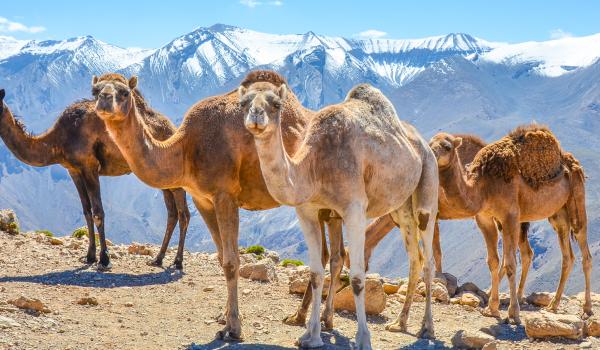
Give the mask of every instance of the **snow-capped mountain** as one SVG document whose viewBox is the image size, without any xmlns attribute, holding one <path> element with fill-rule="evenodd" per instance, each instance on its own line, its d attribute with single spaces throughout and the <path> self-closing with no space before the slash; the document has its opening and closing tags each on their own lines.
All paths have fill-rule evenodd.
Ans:
<svg viewBox="0 0 600 350">
<path fill-rule="evenodd" d="M 497 139 L 516 126 L 534 120 L 548 124 L 559 137 L 563 145 L 584 163 L 588 176 L 589 241 L 595 258 L 600 257 L 600 222 L 598 214 L 600 183 L 596 178 L 600 171 L 599 142 L 595 136 L 600 130 L 600 34 L 584 37 L 512 44 L 490 42 L 463 33 L 408 40 L 376 39 L 365 40 L 323 36 L 313 33 L 278 35 L 218 24 L 197 29 L 158 48 L 149 50 L 116 47 L 88 36 L 59 41 L 23 41 L 0 36 L 0 87 L 7 90 L 6 104 L 36 133 L 48 128 L 64 108 L 75 100 L 90 96 L 91 76 L 113 71 L 139 76 L 140 88 L 151 105 L 179 123 L 187 109 L 199 99 L 233 89 L 248 71 L 256 68 L 273 69 L 285 74 L 291 88 L 307 107 L 316 109 L 342 100 L 353 85 L 367 81 L 383 90 L 395 104 L 399 117 L 412 123 L 428 138 L 439 131 L 472 132 L 489 141 Z M 0 207 L 15 208 L 25 229 L 48 229 L 64 235 L 84 223 L 76 190 L 62 167 L 32 168 L 17 161 L 4 145 L 0 145 Z M 133 176 L 101 179 L 109 238 L 117 242 L 142 241 L 158 242 L 162 239 L 165 212 L 159 192 L 143 185 Z M 306 250 L 294 212 L 288 207 L 269 211 L 253 212 L 242 211 L 240 245 L 261 244 L 290 256 L 305 258 Z M 484 283 L 489 283 L 483 239 L 472 221 L 442 223 L 442 236 L 445 268 L 462 278 Z M 555 235 L 547 224 L 535 224 L 530 235 L 536 255 L 528 289 L 549 289 L 557 283 L 560 266 L 560 255 Z M 392 233 L 378 249 L 371 265 L 373 269 L 389 275 L 407 275 L 407 261 L 398 234 Z M 187 241 L 187 248 L 208 250 L 214 247 L 204 223 L 194 211 Z M 581 290 L 583 280 L 577 264 L 567 289 Z M 600 279 L 594 278 L 596 290 L 600 287 Z"/>
</svg>

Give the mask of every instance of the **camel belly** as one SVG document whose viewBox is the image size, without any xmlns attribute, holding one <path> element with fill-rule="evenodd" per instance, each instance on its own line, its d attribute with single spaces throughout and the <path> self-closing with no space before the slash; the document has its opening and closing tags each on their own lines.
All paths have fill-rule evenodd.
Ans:
<svg viewBox="0 0 600 350">
<path fill-rule="evenodd" d="M 545 219 L 553 215 L 561 209 L 566 203 L 570 193 L 570 188 L 568 179 L 563 175 L 561 178 L 540 187 L 537 191 L 523 182 L 519 187 L 519 195 L 520 217 L 522 222 L 540 220 Z"/>
</svg>

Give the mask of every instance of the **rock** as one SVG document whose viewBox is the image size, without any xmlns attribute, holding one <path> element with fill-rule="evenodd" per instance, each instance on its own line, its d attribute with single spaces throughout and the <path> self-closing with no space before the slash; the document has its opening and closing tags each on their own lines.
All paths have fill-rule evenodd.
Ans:
<svg viewBox="0 0 600 350">
<path fill-rule="evenodd" d="M 449 304 L 460 304 L 461 298 L 457 297 L 452 297 L 454 298 L 450 298 L 449 302 L 451 303 Z"/>
<path fill-rule="evenodd" d="M 525 331 L 528 337 L 532 339 L 536 339 L 558 337 L 563 337 L 573 339 L 580 339 L 583 334 L 583 329 L 584 325 L 582 320 L 577 316 L 571 315 L 556 314 L 544 311 L 541 312 L 527 315 L 525 318 Z"/>
<path fill-rule="evenodd" d="M 485 344 L 482 348 L 482 350 L 497 350 L 497 343 L 496 341 L 492 341 L 490 342 Z"/>
<path fill-rule="evenodd" d="M 76 241 L 71 241 L 67 246 L 67 248 L 71 249 L 76 250 L 80 249 L 82 246 L 82 244 Z"/>
<path fill-rule="evenodd" d="M 592 343 L 590 341 L 587 341 L 583 342 L 579 344 L 579 348 L 586 349 L 592 348 Z"/>
<path fill-rule="evenodd" d="M 487 344 L 494 341 L 496 339 L 490 335 L 480 331 L 471 331 L 459 330 L 451 339 L 453 346 L 458 348 L 477 349 L 481 349 Z"/>
<path fill-rule="evenodd" d="M 381 313 L 385 309 L 386 303 L 386 295 L 383 288 L 383 284 L 380 279 L 365 279 L 365 305 L 366 313 L 370 315 L 376 315 Z M 351 286 L 346 286 L 336 294 L 334 301 L 334 310 L 343 310 L 355 312 L 354 295 Z"/>
<path fill-rule="evenodd" d="M 60 239 L 53 237 L 49 237 L 49 240 L 50 244 L 55 246 L 62 245 L 65 243 Z"/>
<path fill-rule="evenodd" d="M 44 313 L 49 313 L 52 311 L 38 299 L 30 299 L 21 295 L 18 299 L 10 300 L 7 302 L 21 309 L 25 309 L 37 312 Z"/>
<path fill-rule="evenodd" d="M 93 297 L 86 296 L 79 299 L 77 302 L 78 305 L 84 305 L 97 306 L 98 304 L 97 298 Z"/>
<path fill-rule="evenodd" d="M 507 293 L 499 293 L 499 302 L 501 306 L 508 306 L 510 303 L 510 295 Z"/>
<path fill-rule="evenodd" d="M 280 261 L 280 257 L 278 253 L 274 251 L 266 251 L 264 255 L 265 255 L 265 257 L 271 260 L 274 264 L 278 264 Z"/>
<path fill-rule="evenodd" d="M 474 307 L 479 307 L 481 303 L 481 300 L 478 295 L 472 292 L 468 291 L 464 292 L 460 297 L 459 304 Z"/>
<path fill-rule="evenodd" d="M 432 296 L 434 300 L 444 303 L 448 303 L 450 298 L 449 299 L 449 294 L 444 284 L 440 282 L 433 282 L 432 285 Z M 420 282 L 417 286 L 416 293 L 426 297 L 426 288 L 424 282 Z"/>
<path fill-rule="evenodd" d="M 388 295 L 397 293 L 401 285 L 389 283 L 385 282 L 387 283 L 383 283 L 384 292 Z"/>
<path fill-rule="evenodd" d="M 239 270 L 239 274 L 241 277 L 256 281 L 266 282 L 277 281 L 277 277 L 276 273 L 275 268 L 272 263 L 264 262 L 258 262 L 241 266 Z"/>
<path fill-rule="evenodd" d="M 400 286 L 397 292 L 399 294 L 406 296 L 408 287 L 408 284 L 406 283 L 401 285 Z"/>
<path fill-rule="evenodd" d="M 585 323 L 585 334 L 588 336 L 600 337 L 600 321 L 596 316 L 592 316 L 592 317 L 586 320 Z"/>
<path fill-rule="evenodd" d="M 456 295 L 459 295 L 465 292 L 471 292 L 477 295 L 479 298 L 483 303 L 483 304 L 487 304 L 488 302 L 488 294 L 479 288 L 478 286 L 471 282 L 467 282 L 463 284 L 456 290 Z"/>
<path fill-rule="evenodd" d="M 248 264 L 256 263 L 258 261 L 255 255 L 253 254 L 240 254 L 240 265 L 242 266 Z"/>
<path fill-rule="evenodd" d="M 449 297 L 453 297 L 455 295 L 458 288 L 458 282 L 457 278 L 453 275 L 449 273 L 443 273 L 443 277 L 444 276 L 446 281 L 446 285 L 445 285 L 448 292 Z"/>
<path fill-rule="evenodd" d="M 205 292 L 210 292 L 214 290 L 214 286 L 206 286 L 208 287 L 204 287 L 203 290 Z"/>
<path fill-rule="evenodd" d="M 124 305 L 126 307 L 132 307 L 135 305 L 131 302 L 125 302 Z"/>
<path fill-rule="evenodd" d="M 150 256 L 153 255 L 153 254 L 152 250 L 148 247 L 144 245 L 137 243 L 134 242 L 129 246 L 127 250 L 129 254 L 136 255 Z"/>
<path fill-rule="evenodd" d="M 251 294 L 251 290 L 246 288 L 246 290 L 245 288 L 242 292 L 242 295 L 246 296 L 250 294 Z"/>
<path fill-rule="evenodd" d="M 553 298 L 554 297 L 554 293 L 544 292 L 534 292 L 529 295 L 526 299 L 527 303 L 537 306 L 542 307 L 548 306 Z"/>
<path fill-rule="evenodd" d="M 305 291 L 309 283 L 309 278 L 310 272 L 299 276 L 290 277 L 289 286 L 289 292 L 292 294 L 304 294 Z M 330 275 L 326 275 L 324 279 L 322 294 L 322 296 L 326 297 L 328 295 L 331 279 Z"/>
<path fill-rule="evenodd" d="M 14 211 L 10 209 L 4 209 L 0 211 L 0 231 L 3 231 L 11 235 L 15 235 L 19 233 L 19 224 L 16 215 Z"/>
<path fill-rule="evenodd" d="M 8 317 L 2 316 L 0 316 L 0 328 L 7 328 L 20 327 L 21 325 L 13 319 Z"/>
</svg>

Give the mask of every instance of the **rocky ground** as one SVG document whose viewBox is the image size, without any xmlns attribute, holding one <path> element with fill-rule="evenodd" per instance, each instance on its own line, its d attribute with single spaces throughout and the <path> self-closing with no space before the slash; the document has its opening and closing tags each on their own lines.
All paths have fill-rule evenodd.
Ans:
<svg viewBox="0 0 600 350">
<path fill-rule="evenodd" d="M 216 321 L 224 308 L 226 297 L 225 280 L 215 255 L 203 253 L 185 253 L 184 273 L 165 268 L 150 267 L 145 264 L 157 250 L 154 246 L 139 247 L 111 246 L 113 269 L 108 272 L 101 272 L 79 261 L 86 251 L 86 238 L 78 239 L 69 237 L 51 238 L 39 233 L 11 235 L 0 232 L 0 349 L 215 349 L 227 347 L 234 349 L 282 349 L 295 348 L 293 341 L 305 331 L 300 327 L 284 325 L 281 320 L 294 311 L 300 302 L 300 295 L 290 294 L 289 275 L 293 279 L 302 273 L 302 268 L 276 266 L 267 255 L 262 262 L 253 257 L 244 257 L 244 263 L 266 263 L 267 271 L 244 271 L 245 276 L 257 279 L 268 278 L 270 282 L 253 281 L 245 278 L 240 279 L 240 301 L 245 342 L 231 346 L 213 339 L 215 333 L 223 327 Z M 528 339 L 524 327 L 500 323 L 496 319 L 480 316 L 479 307 L 459 304 L 461 297 L 435 303 L 433 310 L 437 340 L 431 341 L 416 338 L 424 310 L 424 302 L 415 302 L 411 311 L 408 333 L 391 333 L 385 330 L 385 323 L 395 318 L 402 308 L 402 294 L 395 293 L 385 297 L 385 308 L 381 314 L 368 317 L 373 346 L 380 349 L 444 349 L 453 347 L 453 339 L 465 334 L 469 337 L 482 337 L 486 349 L 561 349 L 600 348 L 600 339 L 595 337 L 558 338 Z M 350 346 L 357 326 L 352 312 L 340 311 L 335 314 L 335 331 L 321 333 L 328 349 L 344 349 Z M 560 311 L 573 316 L 581 311 L 581 299 L 574 296 L 563 299 Z M 525 303 L 522 318 L 531 317 L 547 325 L 537 307 Z M 582 324 L 576 320 L 565 321 L 564 334 L 581 334 Z M 172 262 L 175 251 L 169 251 L 165 262 Z M 600 304 L 595 301 L 594 312 L 600 314 Z M 506 307 L 501 312 L 506 316 Z"/>
</svg>

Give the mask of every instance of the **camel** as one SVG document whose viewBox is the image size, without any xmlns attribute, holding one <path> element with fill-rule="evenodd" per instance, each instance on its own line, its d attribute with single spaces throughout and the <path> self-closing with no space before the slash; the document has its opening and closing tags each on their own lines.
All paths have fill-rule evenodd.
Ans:
<svg viewBox="0 0 600 350">
<path fill-rule="evenodd" d="M 350 278 L 354 296 L 358 325 L 356 344 L 358 349 L 371 349 L 370 334 L 366 323 L 364 281 L 365 277 L 364 246 L 367 219 L 391 213 L 393 219 L 401 228 L 411 262 L 411 279 L 405 309 L 409 308 L 417 277 L 423 265 L 426 284 L 426 307 L 420 336 L 433 338 L 434 332 L 431 311 L 432 249 L 433 227 L 437 209 L 438 178 L 435 155 L 413 127 L 399 120 L 392 104 L 380 91 L 367 84 L 358 85 L 352 89 L 342 103 L 324 108 L 310 120 L 298 150 L 291 156 L 285 148 L 282 132 L 281 106 L 286 102 L 287 89 L 285 83 L 279 86 L 266 82 L 257 82 L 248 86 L 239 86 L 240 103 L 246 114 L 244 124 L 253 136 L 263 176 L 270 194 L 280 203 L 295 207 L 309 251 L 310 278 L 314 297 L 322 294 L 324 270 L 321 261 L 321 239 L 318 214 L 320 209 L 329 208 L 340 214 L 347 231 L 350 257 Z M 298 345 L 309 348 L 323 346 L 319 317 L 320 299 L 315 297 L 312 303 L 312 310 L 306 332 L 298 340 Z M 386 327 L 391 330 L 400 329 L 405 330 L 408 313 L 403 310 L 397 321 Z M 419 237 L 423 242 L 425 260 L 424 265 L 419 245 Z"/>
<path fill-rule="evenodd" d="M 253 138 L 244 127 L 244 114 L 239 105 L 237 90 L 202 100 L 188 110 L 181 125 L 171 138 L 161 141 L 148 132 L 146 122 L 139 114 L 139 101 L 129 93 L 137 87 L 137 77 L 132 77 L 127 81 L 94 78 L 92 82 L 97 113 L 134 173 L 147 185 L 157 188 L 182 187 L 191 195 L 210 232 L 217 249 L 218 257 L 226 278 L 228 294 L 225 312 L 225 327 L 217 333 L 217 338 L 227 341 L 243 341 L 242 330 L 239 314 L 238 297 L 239 257 L 238 244 L 239 208 L 250 210 L 265 210 L 280 206 L 269 193 L 261 173 Z M 286 151 L 295 153 L 304 129 L 312 115 L 311 111 L 304 108 L 292 93 L 282 107 L 282 130 Z M 331 242 L 331 253 L 330 264 L 333 276 L 338 276 L 343 266 L 343 255 L 340 217 L 325 208 L 321 215 L 322 221 L 328 225 Z M 268 81 L 278 86 L 285 83 L 285 79 L 276 72 L 259 70 L 248 73 L 241 85 L 248 85 L 258 81 Z M 323 318 L 330 327 L 333 313 L 333 301 L 338 278 L 334 277 Z M 325 248 L 321 260 L 324 265 L 327 259 Z"/>
<path fill-rule="evenodd" d="M 471 218 L 467 214 L 465 217 L 465 202 L 456 197 L 459 193 L 452 191 L 446 191 L 441 182 L 439 189 L 438 212 L 438 216 L 435 221 L 433 244 L 433 253 L 435 264 L 435 271 L 437 275 L 443 273 L 442 264 L 442 254 L 440 242 L 439 227 L 439 220 L 450 220 Z M 377 245 L 394 227 L 394 223 L 392 217 L 388 215 L 378 219 L 370 226 L 374 227 L 366 232 L 365 251 L 365 259 L 367 264 L 374 249 Z M 478 151 L 485 147 L 486 143 L 478 137 L 474 135 L 464 134 L 457 134 L 453 137 L 459 137 L 462 141 L 456 148 L 457 158 L 463 168 L 466 168 L 473 160 Z M 522 223 L 519 244 L 521 259 L 522 272 L 520 278 L 518 293 L 519 300 L 522 300 L 524 292 L 526 279 L 533 257 L 533 252 L 527 238 L 529 223 Z M 452 145 L 448 142 L 441 145 L 447 149 L 451 149 Z M 504 269 L 501 269 L 499 278 L 502 279 Z M 346 257 L 345 265 L 349 267 L 349 261 Z"/>
<path fill-rule="evenodd" d="M 556 311 L 574 260 L 569 238 L 573 236 L 578 243 L 582 254 L 582 262 L 585 281 L 585 302 L 583 308 L 584 318 L 592 314 L 590 289 L 591 257 L 587 242 L 587 221 L 585 205 L 584 172 L 578 161 L 569 153 L 562 150 L 558 141 L 548 128 L 533 124 L 519 127 L 500 140 L 480 149 L 467 171 L 462 165 L 456 150 L 463 139 L 444 133 L 438 134 L 432 138 L 430 145 L 436 155 L 440 172 L 440 185 L 458 202 L 463 202 L 464 216 L 474 216 L 485 238 L 488 251 L 488 263 L 492 282 L 489 305 L 484 311 L 484 315 L 500 317 L 498 293 L 499 273 L 497 245 L 498 241 L 497 221 L 502 228 L 503 268 L 509 280 L 510 300 L 508 319 L 520 324 L 518 299 L 515 284 L 516 260 L 515 254 L 520 223 L 548 218 L 559 237 L 563 260 L 561 276 L 555 296 L 548 307 L 549 311 Z"/>
<path fill-rule="evenodd" d="M 86 263 L 91 264 L 97 262 L 94 223 L 99 233 L 100 253 L 99 270 L 110 270 L 111 264 L 105 237 L 105 217 L 101 197 L 99 176 L 119 176 L 132 172 L 115 144 L 110 138 L 102 122 L 94 112 L 94 102 L 90 100 L 78 101 L 67 107 L 50 129 L 37 137 L 26 132 L 24 125 L 14 117 L 9 109 L 4 103 L 5 92 L 2 88 L 0 92 L 0 135 L 7 146 L 17 158 L 27 164 L 38 167 L 59 164 L 67 170 L 79 194 L 89 234 L 88 252 L 85 258 Z M 163 195 L 168 214 L 167 225 L 160 251 L 151 264 L 161 266 L 172 234 L 179 220 L 180 237 L 178 249 L 174 264 L 178 269 L 182 269 L 185 237 L 190 217 L 184 190 L 177 188 L 163 190 Z M 163 139 L 174 133 L 175 128 L 166 117 L 147 109 L 143 116 L 152 126 L 151 131 L 157 137 Z M 136 90 L 133 94 L 137 99 L 141 98 Z"/>
</svg>

